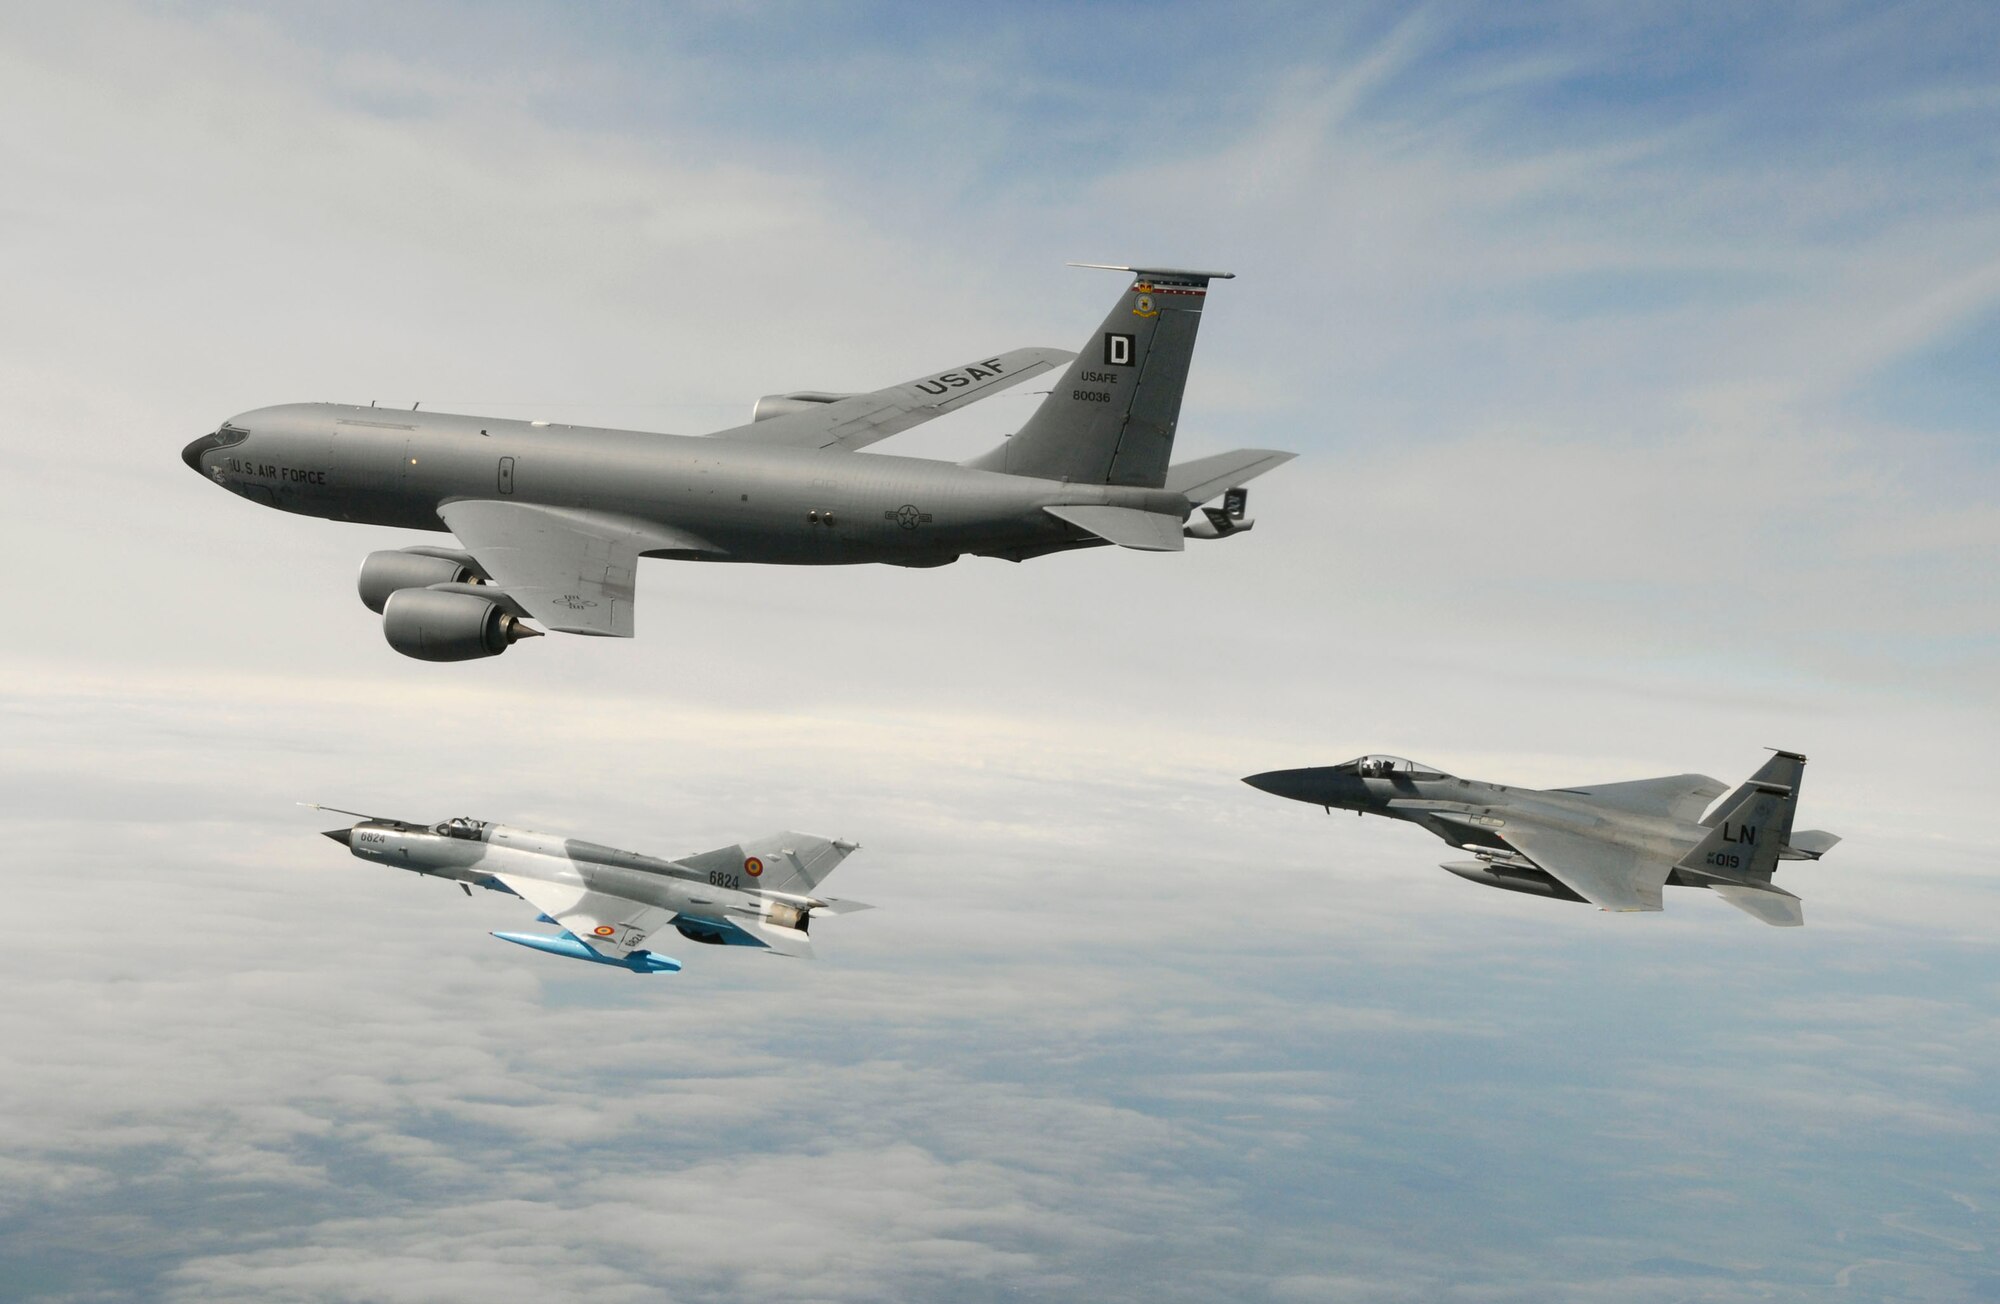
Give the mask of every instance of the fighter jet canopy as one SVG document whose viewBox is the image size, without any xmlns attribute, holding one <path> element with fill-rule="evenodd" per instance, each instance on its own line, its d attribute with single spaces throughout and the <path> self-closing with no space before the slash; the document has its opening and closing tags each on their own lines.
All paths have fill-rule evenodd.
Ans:
<svg viewBox="0 0 2000 1304">
<path fill-rule="evenodd" d="M 1337 772 L 1357 774 L 1361 778 L 1386 778 L 1435 779 L 1449 777 L 1445 773 L 1430 766 L 1407 759 L 1385 754 L 1369 754 L 1343 763 L 1332 768 Z"/>
<path fill-rule="evenodd" d="M 456 817 L 450 820 L 435 826 L 432 831 L 437 835 L 466 840 L 480 840 L 487 826 L 485 822 L 465 817 Z"/>
</svg>

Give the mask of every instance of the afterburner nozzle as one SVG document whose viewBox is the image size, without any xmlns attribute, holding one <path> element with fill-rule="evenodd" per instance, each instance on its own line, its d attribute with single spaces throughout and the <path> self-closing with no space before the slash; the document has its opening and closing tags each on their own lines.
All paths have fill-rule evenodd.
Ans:
<svg viewBox="0 0 2000 1304">
<path fill-rule="evenodd" d="M 677 960 L 645 951 L 633 951 L 621 960 L 600 954 L 568 932 L 553 936 L 543 934 L 494 932 L 493 937 L 553 955 L 626 969 L 638 973 L 678 972 L 682 966 Z"/>
<path fill-rule="evenodd" d="M 341 829 L 323 831 L 321 835 L 351 848 L 352 828 L 343 828 Z"/>
</svg>

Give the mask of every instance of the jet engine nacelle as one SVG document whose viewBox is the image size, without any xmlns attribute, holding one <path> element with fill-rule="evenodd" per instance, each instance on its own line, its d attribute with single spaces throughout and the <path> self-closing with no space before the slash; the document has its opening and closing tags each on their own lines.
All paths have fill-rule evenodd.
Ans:
<svg viewBox="0 0 2000 1304">
<path fill-rule="evenodd" d="M 461 661 L 496 656 L 518 639 L 538 635 L 495 602 L 472 593 L 421 588 L 401 588 L 389 595 L 382 611 L 385 638 L 396 651 L 416 659 L 439 662 Z"/>
<path fill-rule="evenodd" d="M 364 561 L 358 579 L 357 588 L 362 601 L 372 612 L 383 613 L 389 597 L 399 590 L 428 588 L 433 585 L 449 583 L 477 583 L 485 578 L 467 559 L 441 554 L 445 551 L 425 552 L 402 550 L 384 550 L 371 553 Z"/>
<path fill-rule="evenodd" d="M 762 396 L 753 407 L 753 423 L 810 409 L 857 396 L 856 394 L 815 391 L 796 391 L 788 393 Z"/>
</svg>

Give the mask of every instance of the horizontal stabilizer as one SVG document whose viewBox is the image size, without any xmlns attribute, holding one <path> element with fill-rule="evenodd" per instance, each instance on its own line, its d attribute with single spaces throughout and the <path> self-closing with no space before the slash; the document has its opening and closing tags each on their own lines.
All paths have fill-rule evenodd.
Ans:
<svg viewBox="0 0 2000 1304">
<path fill-rule="evenodd" d="M 876 908 L 869 903 L 845 899 L 823 899 L 818 909 L 837 915 L 857 912 Z"/>
<path fill-rule="evenodd" d="M 1196 459 L 1168 467 L 1164 489 L 1185 495 L 1192 505 L 1204 503 L 1225 491 L 1272 470 L 1297 456 L 1293 453 L 1274 450 L 1244 449 Z"/>
<path fill-rule="evenodd" d="M 1043 507 L 1047 513 L 1118 546 L 1146 551 L 1182 551 L 1185 546 L 1182 521 L 1168 515 L 1131 508 L 1103 505 L 1062 505 Z"/>
<path fill-rule="evenodd" d="M 1731 904 L 1769 925 L 1783 927 L 1798 927 L 1804 924 L 1802 902 L 1795 895 L 1770 885 L 1732 884 L 1718 883 L 1710 886 L 1713 892 Z"/>
<path fill-rule="evenodd" d="M 1786 846 L 1781 849 L 1781 857 L 1788 859 L 1808 859 L 1817 860 L 1841 841 L 1840 836 L 1821 830 L 1794 831 Z"/>
</svg>

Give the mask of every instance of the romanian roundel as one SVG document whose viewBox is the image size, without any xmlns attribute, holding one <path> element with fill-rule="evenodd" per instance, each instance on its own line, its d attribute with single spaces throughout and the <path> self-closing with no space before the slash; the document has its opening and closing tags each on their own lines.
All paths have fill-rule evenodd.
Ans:
<svg viewBox="0 0 2000 1304">
<path fill-rule="evenodd" d="M 747 857 L 744 863 L 744 871 L 752 877 L 760 877 L 764 867 L 762 862 L 758 857 Z"/>
<path fill-rule="evenodd" d="M 612 936 L 615 930 L 612 926 L 606 925 L 599 925 L 593 931 L 594 935 L 601 937 L 608 937 Z"/>
</svg>

